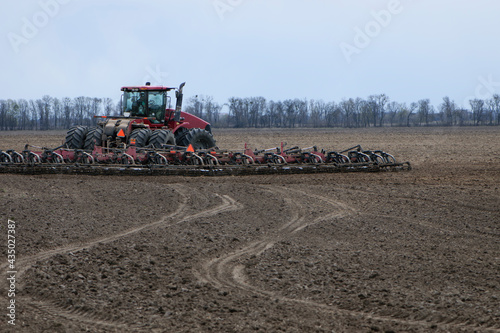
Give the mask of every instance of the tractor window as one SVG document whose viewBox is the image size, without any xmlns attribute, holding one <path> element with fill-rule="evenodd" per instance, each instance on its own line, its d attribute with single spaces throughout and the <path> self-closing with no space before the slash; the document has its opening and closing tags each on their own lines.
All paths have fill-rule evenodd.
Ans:
<svg viewBox="0 0 500 333">
<path fill-rule="evenodd" d="M 147 116 L 147 92 L 142 91 L 140 92 L 132 92 L 124 91 L 124 97 L 123 102 L 124 112 L 129 112 L 131 116 Z"/>
<path fill-rule="evenodd" d="M 159 123 L 164 121 L 166 104 L 166 93 L 162 91 L 142 91 L 134 92 L 125 90 L 123 98 L 123 109 L 124 113 L 130 113 L 131 116 L 136 117 L 144 117 L 155 118 L 154 122 Z"/>
<path fill-rule="evenodd" d="M 165 101 L 166 94 L 162 91 L 150 91 L 149 93 L 148 110 L 149 108 L 148 116 L 156 118 L 157 121 L 162 122 L 164 121 L 166 104 L 166 99 Z"/>
</svg>

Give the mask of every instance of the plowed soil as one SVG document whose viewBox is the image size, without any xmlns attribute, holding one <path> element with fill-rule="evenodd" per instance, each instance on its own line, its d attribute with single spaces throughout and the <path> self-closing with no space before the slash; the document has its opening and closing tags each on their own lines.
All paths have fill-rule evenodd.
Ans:
<svg viewBox="0 0 500 333">
<path fill-rule="evenodd" d="M 350 130 L 219 130 L 214 133 L 221 148 L 242 149 L 245 141 L 255 148 L 270 148 L 285 140 L 289 145 L 310 146 L 340 150 L 356 145 L 390 152 L 400 161 L 411 161 L 414 170 L 406 172 L 227 177 L 159 177 L 42 175 L 38 176 L 0 175 L 0 214 L 2 239 L 0 291 L 3 311 L 0 331 L 9 332 L 500 332 L 500 155 L 498 126 L 478 128 L 397 128 Z M 9 218 L 16 222 L 16 326 L 7 324 L 7 222 Z M 43 146 L 57 146 L 64 136 L 64 132 L 0 132 L 0 149 L 22 149 L 25 143 Z"/>
</svg>

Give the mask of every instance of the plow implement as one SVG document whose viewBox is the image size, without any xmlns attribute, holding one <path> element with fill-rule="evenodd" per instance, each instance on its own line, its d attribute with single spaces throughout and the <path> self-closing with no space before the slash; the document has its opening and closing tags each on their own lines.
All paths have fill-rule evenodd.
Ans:
<svg viewBox="0 0 500 333">
<path fill-rule="evenodd" d="M 332 151 L 320 150 L 315 146 L 304 148 L 295 147 L 287 148 L 283 143 L 278 147 L 253 151 L 245 145 L 245 149 L 237 152 L 214 149 L 196 149 L 191 145 L 184 147 L 163 144 L 159 149 L 153 146 L 137 147 L 133 145 L 125 145 L 121 148 L 107 148 L 96 145 L 93 150 L 77 149 L 70 149 L 64 146 L 51 149 L 26 145 L 23 151 L 8 150 L 0 152 L 0 173 L 41 174 L 80 174 L 103 175 L 170 175 L 193 176 L 282 174 L 313 173 L 356 172 L 370 172 L 411 170 L 410 162 L 399 163 L 392 155 L 380 150 L 363 150 L 359 145 L 340 151 Z"/>
</svg>

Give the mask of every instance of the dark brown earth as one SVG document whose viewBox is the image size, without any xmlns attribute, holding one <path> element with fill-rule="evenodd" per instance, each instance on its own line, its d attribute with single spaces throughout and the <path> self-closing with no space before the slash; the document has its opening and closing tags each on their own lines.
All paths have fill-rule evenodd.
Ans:
<svg viewBox="0 0 500 333">
<path fill-rule="evenodd" d="M 254 148 L 270 148 L 285 140 L 291 145 L 341 149 L 360 143 L 367 148 L 379 148 L 394 154 L 399 160 L 412 162 L 413 170 L 408 172 L 198 178 L 160 177 L 42 175 L 38 176 L 0 174 L 0 216 L 3 236 L 1 293 L 3 314 L 0 330 L 10 332 L 361 332 L 500 332 L 500 150 L 498 143 L 500 127 L 477 128 L 434 128 L 342 130 L 225 130 L 215 132 L 220 148 L 241 149 L 246 141 Z M 16 222 L 16 327 L 7 324 L 7 228 L 8 217 Z M 22 149 L 23 143 L 51 146 L 59 144 L 64 133 L 0 133 L 0 149 Z"/>
</svg>

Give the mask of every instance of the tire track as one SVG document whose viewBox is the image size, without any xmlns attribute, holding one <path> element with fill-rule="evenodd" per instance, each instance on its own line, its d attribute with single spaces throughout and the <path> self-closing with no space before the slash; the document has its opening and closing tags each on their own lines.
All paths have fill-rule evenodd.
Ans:
<svg viewBox="0 0 500 333">
<path fill-rule="evenodd" d="M 70 244 L 53 249 L 41 252 L 37 254 L 17 259 L 16 266 L 22 267 L 17 272 L 19 277 L 37 261 L 44 260 L 58 254 L 78 252 L 86 248 L 92 247 L 98 244 L 106 244 L 125 237 L 143 230 L 152 228 L 165 223 L 169 220 L 182 213 L 185 209 L 187 205 L 187 197 L 181 192 L 177 190 L 182 198 L 182 201 L 174 212 L 164 216 L 159 220 L 152 223 L 125 230 L 109 236 L 101 237 L 85 243 L 74 244 Z M 6 263 L 0 266 L 0 270 L 5 270 L 9 263 Z M 2 280 L 0 282 L 0 288 L 5 288 L 6 282 Z"/>
<path fill-rule="evenodd" d="M 364 216 L 363 212 L 358 212 L 344 203 L 318 195 L 295 189 L 284 190 L 273 187 L 265 187 L 263 188 L 283 197 L 291 211 L 289 221 L 280 227 L 272 235 L 253 242 L 238 250 L 218 256 L 202 264 L 198 269 L 194 269 L 193 273 L 198 280 L 211 284 L 217 289 L 232 288 L 288 303 L 296 304 L 337 315 L 352 317 L 361 317 L 367 320 L 382 322 L 387 322 L 420 327 L 424 326 L 428 327 L 432 324 L 436 324 L 444 329 L 457 328 L 476 330 L 480 329 L 485 331 L 500 332 L 496 327 L 483 327 L 460 321 L 460 318 L 434 318 L 426 316 L 418 319 L 405 319 L 406 314 L 396 312 L 386 315 L 379 315 L 359 310 L 344 309 L 334 306 L 303 299 L 289 298 L 278 293 L 260 288 L 250 284 L 245 273 L 245 266 L 240 263 L 242 259 L 252 256 L 258 256 L 268 249 L 272 248 L 274 244 L 302 230 L 308 226 L 337 218 L 341 218 L 356 213 Z M 306 217 L 307 207 L 290 196 L 291 192 L 328 204 L 334 212 L 316 218 L 309 222 Z"/>
<path fill-rule="evenodd" d="M 17 260 L 16 266 L 21 267 L 17 272 L 16 278 L 21 281 L 21 276 L 37 262 L 41 260 L 46 260 L 55 255 L 76 252 L 93 247 L 99 244 L 107 244 L 124 238 L 142 231 L 155 228 L 160 226 L 165 227 L 179 224 L 187 222 L 191 220 L 215 215 L 219 213 L 242 209 L 243 205 L 227 195 L 213 194 L 221 200 L 221 204 L 194 214 L 183 217 L 180 216 L 185 213 L 187 207 L 188 197 L 183 191 L 176 188 L 177 192 L 182 199 L 175 211 L 162 217 L 160 220 L 147 224 L 122 231 L 112 235 L 95 239 L 85 243 L 71 244 L 45 251 L 39 253 L 31 256 L 21 258 Z M 48 299 L 36 300 L 28 296 L 19 296 L 18 298 L 24 306 L 30 307 L 36 314 L 43 315 L 49 314 L 53 317 L 57 317 L 93 327 L 120 332 L 132 329 L 131 325 L 121 323 L 114 321 L 108 316 L 95 313 L 92 309 L 80 308 L 76 309 L 54 304 L 52 300 Z M 7 284 L 7 280 L 3 278 L 0 282 L 0 289 L 6 290 Z M 8 266 L 8 263 L 4 263 L 0 268 L 4 272 Z M 23 287 L 19 284 L 18 291 Z"/>
<path fill-rule="evenodd" d="M 200 280 L 206 283 L 210 283 L 218 288 L 227 287 L 227 286 L 245 290 L 264 295 L 271 296 L 275 296 L 273 292 L 258 289 L 246 283 L 246 278 L 243 272 L 242 265 L 238 264 L 239 259 L 253 255 L 258 256 L 268 249 L 272 248 L 274 244 L 300 231 L 309 226 L 328 220 L 336 218 L 341 218 L 355 212 L 355 210 L 343 203 L 327 198 L 297 190 L 293 190 L 289 189 L 285 190 L 272 187 L 263 187 L 264 189 L 272 192 L 277 195 L 284 197 L 287 207 L 291 208 L 291 217 L 289 221 L 281 226 L 271 235 L 251 243 L 245 247 L 236 251 L 226 254 L 210 260 L 203 264 L 200 269 L 194 271 L 195 276 Z M 287 196 L 290 191 L 316 199 L 327 203 L 340 211 L 330 213 L 311 220 L 306 219 L 306 208 L 298 205 L 296 201 Z"/>
<path fill-rule="evenodd" d="M 125 332 L 131 329 L 131 325 L 120 323 L 112 320 L 112 318 L 106 318 L 89 311 L 85 311 L 84 309 L 73 309 L 69 310 L 56 304 L 49 300 L 37 300 L 24 296 L 23 296 L 19 298 L 19 302 L 30 308 L 30 317 L 38 316 L 45 319 L 48 315 L 53 318 L 60 318 L 85 327 L 89 331 L 93 331 L 90 329 L 98 329 L 107 332 Z"/>
</svg>

